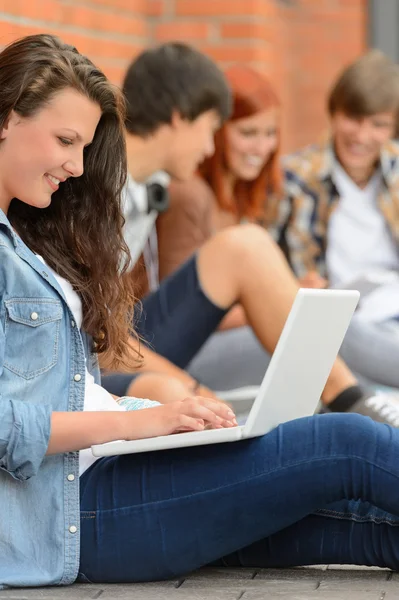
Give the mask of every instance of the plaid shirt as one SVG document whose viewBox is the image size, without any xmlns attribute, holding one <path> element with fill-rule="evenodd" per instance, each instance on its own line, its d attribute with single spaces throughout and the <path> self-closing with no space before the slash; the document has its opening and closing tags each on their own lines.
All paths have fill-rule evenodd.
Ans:
<svg viewBox="0 0 399 600">
<path fill-rule="evenodd" d="M 270 227 L 270 231 L 285 253 L 295 273 L 300 277 L 310 270 L 316 270 L 324 277 L 328 276 L 325 263 L 329 217 L 340 199 L 337 189 L 332 179 L 334 155 L 331 143 L 323 146 L 311 146 L 284 159 L 285 179 L 284 183 L 285 189 L 284 199 L 279 204 L 276 222 Z M 393 141 L 386 144 L 381 153 L 380 163 L 382 175 L 382 182 L 377 199 L 377 206 L 385 218 L 388 228 L 399 249 L 399 144 Z"/>
</svg>

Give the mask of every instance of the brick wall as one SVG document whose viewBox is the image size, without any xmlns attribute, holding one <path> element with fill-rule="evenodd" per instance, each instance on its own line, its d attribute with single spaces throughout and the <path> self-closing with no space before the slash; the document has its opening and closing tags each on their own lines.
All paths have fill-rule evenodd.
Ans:
<svg viewBox="0 0 399 600">
<path fill-rule="evenodd" d="M 282 134 L 284 150 L 292 150 L 317 139 L 326 128 L 325 97 L 333 79 L 342 67 L 363 52 L 366 47 L 366 0 L 163 0 L 162 11 L 153 25 L 153 36 L 158 42 L 175 38 L 190 41 L 225 66 L 239 60 L 253 65 L 269 76 L 276 87 L 282 102 Z"/>
<path fill-rule="evenodd" d="M 225 67 L 237 61 L 253 65 L 269 76 L 275 85 L 282 101 L 283 150 L 292 150 L 317 138 L 326 126 L 324 107 L 325 94 L 332 80 L 342 66 L 360 54 L 366 46 L 366 0 L 0 0 L 0 46 L 26 34 L 46 31 L 57 34 L 90 56 L 114 82 L 119 83 L 129 60 L 143 48 L 152 42 L 176 39 L 190 42 L 207 53 Z"/>
<path fill-rule="evenodd" d="M 126 66 L 133 56 L 150 42 L 150 29 L 149 20 L 156 2 L 152 0 L 0 0 L 0 44 L 4 45 L 16 38 L 33 33 L 47 32 L 59 35 L 67 42 L 76 45 L 80 51 L 88 55 L 116 83 L 120 82 Z"/>
</svg>

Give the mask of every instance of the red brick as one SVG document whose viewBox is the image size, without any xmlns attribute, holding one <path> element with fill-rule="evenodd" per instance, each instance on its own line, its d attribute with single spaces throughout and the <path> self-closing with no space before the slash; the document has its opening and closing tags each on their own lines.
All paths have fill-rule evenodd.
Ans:
<svg viewBox="0 0 399 600">
<path fill-rule="evenodd" d="M 367 17 L 367 0 L 299 0 L 291 5 L 274 0 L 157 0 L 52 0 L 0 0 L 0 11 L 7 16 L 7 22 L 0 22 L 0 46 L 29 33 L 53 32 L 75 45 L 102 67 L 115 83 L 120 82 L 127 64 L 143 47 L 152 42 L 176 39 L 192 42 L 224 66 L 237 62 L 249 64 L 264 71 L 274 84 L 281 98 L 284 124 L 282 138 L 284 151 L 292 150 L 300 145 L 317 139 L 326 126 L 325 97 L 329 87 L 339 71 L 366 49 Z M 30 20 L 32 25 L 22 24 L 21 17 Z"/>
<path fill-rule="evenodd" d="M 129 35 L 146 36 L 148 33 L 148 27 L 146 22 L 140 17 L 127 16 L 120 13 L 115 13 L 102 9 L 92 9 L 85 7 L 77 6 L 75 7 L 65 7 L 64 10 L 62 20 L 63 25 L 71 25 L 77 27 L 100 32 L 106 32 L 119 33 L 123 35 Z"/>
<path fill-rule="evenodd" d="M 113 10 L 117 10 L 117 9 L 132 13 L 139 14 L 145 14 L 146 10 L 146 6 L 147 0 L 89 0 L 90 4 L 109 8 Z M 81 0 L 71 0 L 80 5 Z"/>
<path fill-rule="evenodd" d="M 128 64 L 127 61 L 124 66 L 115 65 L 107 64 L 103 64 L 100 59 L 96 60 L 96 57 L 91 57 L 93 61 L 105 74 L 110 81 L 116 85 L 121 86 Z"/>
<path fill-rule="evenodd" d="M 203 40 L 207 38 L 209 34 L 209 25 L 204 22 L 173 22 L 171 23 L 161 23 L 155 27 L 155 39 L 159 41 L 174 40 L 184 41 L 195 40 Z"/>
<path fill-rule="evenodd" d="M 271 10 L 268 0 L 176 0 L 176 15 L 189 16 L 208 16 L 213 17 L 218 16 L 223 17 L 224 15 L 235 16 L 255 15 L 259 17 L 271 15 Z"/>
<path fill-rule="evenodd" d="M 242 45 L 238 46 L 234 45 L 221 45 L 219 46 L 207 46 L 201 47 L 210 57 L 219 62 L 240 62 L 245 63 L 255 61 L 267 62 L 271 55 L 269 50 L 263 46 L 256 47 L 247 45 Z"/>
<path fill-rule="evenodd" d="M 161 16 L 164 12 L 165 8 L 164 4 L 164 0 L 147 0 L 147 6 L 146 4 L 145 14 L 148 16 L 153 17 L 157 17 Z"/>
<path fill-rule="evenodd" d="M 270 28 L 266 23 L 258 22 L 248 23 L 238 22 L 240 23 L 232 22 L 227 23 L 222 23 L 220 27 L 220 33 L 223 38 L 244 38 L 265 40 L 270 34 Z"/>
<path fill-rule="evenodd" d="M 18 23 L 0 22 L 0 45 L 4 46 L 24 36 L 36 34 L 43 33 L 43 28 L 27 25 L 23 25 Z"/>
</svg>

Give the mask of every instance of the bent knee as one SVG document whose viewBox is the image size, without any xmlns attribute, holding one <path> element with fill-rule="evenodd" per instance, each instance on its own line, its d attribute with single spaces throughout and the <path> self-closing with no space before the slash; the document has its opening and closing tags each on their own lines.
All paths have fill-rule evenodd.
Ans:
<svg viewBox="0 0 399 600">
<path fill-rule="evenodd" d="M 141 398 L 145 398 L 158 401 L 164 403 L 183 399 L 190 395 L 190 391 L 186 385 L 175 377 L 160 373 L 144 372 L 134 380 L 129 388 L 127 395 Z"/>
<path fill-rule="evenodd" d="M 241 255 L 247 251 L 251 252 L 256 251 L 261 247 L 264 249 L 266 248 L 271 252 L 281 253 L 280 249 L 268 232 L 260 225 L 248 223 L 227 228 L 221 231 L 215 238 L 218 237 L 221 244 L 227 246 L 232 250 L 237 249 Z"/>
</svg>

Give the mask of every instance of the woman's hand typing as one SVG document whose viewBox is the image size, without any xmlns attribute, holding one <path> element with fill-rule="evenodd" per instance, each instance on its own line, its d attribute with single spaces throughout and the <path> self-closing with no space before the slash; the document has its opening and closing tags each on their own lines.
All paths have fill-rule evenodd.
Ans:
<svg viewBox="0 0 399 600">
<path fill-rule="evenodd" d="M 196 396 L 151 408 L 129 412 L 124 415 L 127 419 L 126 426 L 126 431 L 123 438 L 129 440 L 152 437 L 190 431 L 200 431 L 206 429 L 211 429 L 238 426 L 234 413 L 226 403 L 215 399 Z"/>
<path fill-rule="evenodd" d="M 196 396 L 150 408 L 121 412 L 106 411 L 66 412 L 53 412 L 51 418 L 51 432 L 47 454 L 54 454 L 85 449 L 94 444 L 99 444 L 120 439 L 132 440 L 172 434 L 182 432 L 238 426 L 233 412 L 227 404 L 218 400 Z"/>
</svg>

